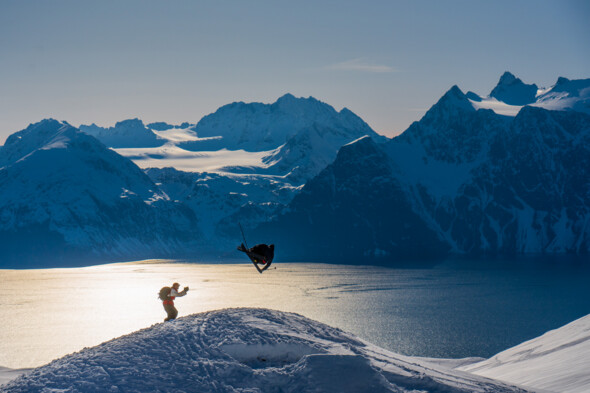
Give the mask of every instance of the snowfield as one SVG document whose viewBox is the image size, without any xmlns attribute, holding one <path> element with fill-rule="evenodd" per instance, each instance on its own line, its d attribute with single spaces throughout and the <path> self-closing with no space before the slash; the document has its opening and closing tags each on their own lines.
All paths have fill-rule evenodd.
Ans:
<svg viewBox="0 0 590 393">
<path fill-rule="evenodd" d="M 350 334 L 295 314 L 263 309 L 241 308 L 206 312 L 159 324 L 64 357 L 38 368 L 2 386 L 3 392 L 29 392 L 33 391 L 56 392 L 146 392 L 150 391 L 173 392 L 420 392 L 525 392 L 520 388 L 430 363 L 423 359 L 401 356 L 367 343 Z"/>
<path fill-rule="evenodd" d="M 171 143 L 159 147 L 151 148 L 131 148 L 113 149 L 119 154 L 130 159 L 142 169 L 153 168 L 161 168 L 172 167 L 178 170 L 188 172 L 227 173 L 231 168 L 240 167 L 266 168 L 270 165 L 263 163 L 264 158 L 276 152 L 276 150 L 257 152 L 249 152 L 242 150 L 234 150 L 222 149 L 215 151 L 202 151 L 194 152 L 183 149 Z"/>
<path fill-rule="evenodd" d="M 458 369 L 480 375 L 517 384 L 529 386 L 546 391 L 565 393 L 581 393 L 590 391 L 590 314 L 563 327 L 548 332 L 541 336 L 504 351 L 489 359 L 459 368 Z"/>
</svg>

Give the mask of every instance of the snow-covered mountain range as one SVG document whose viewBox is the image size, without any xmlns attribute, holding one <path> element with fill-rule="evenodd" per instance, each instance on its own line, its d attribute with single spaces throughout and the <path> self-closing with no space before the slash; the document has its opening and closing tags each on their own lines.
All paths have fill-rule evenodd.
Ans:
<svg viewBox="0 0 590 393">
<path fill-rule="evenodd" d="M 185 249 L 194 248 L 200 238 L 195 214 L 183 204 L 172 201 L 135 164 L 104 146 L 99 141 L 64 122 L 45 120 L 9 137 L 0 152 L 0 240 L 1 264 L 20 267 L 41 266 L 45 264 L 80 264 L 79 257 L 84 261 L 123 258 L 150 257 L 155 255 L 168 256 L 176 253 L 178 248 Z"/>
<path fill-rule="evenodd" d="M 339 111 L 313 98 L 297 98 L 287 94 L 272 104 L 236 103 L 224 106 L 195 124 L 144 123 L 138 119 L 119 122 L 114 127 L 80 126 L 82 133 L 66 123 L 49 120 L 35 124 L 9 138 L 0 150 L 0 222 L 3 262 L 20 260 L 27 255 L 62 256 L 66 254 L 113 259 L 188 255 L 227 256 L 242 239 L 237 225 L 240 221 L 251 236 L 250 241 L 275 242 L 283 260 L 358 261 L 381 259 L 436 257 L 448 254 L 587 253 L 590 247 L 590 179 L 586 169 L 590 160 L 590 80 L 569 80 L 561 77 L 549 90 L 529 85 L 507 72 L 487 97 L 453 87 L 417 122 L 391 141 L 375 133 L 366 123 L 347 109 Z"/>
<path fill-rule="evenodd" d="M 424 116 L 401 135 L 381 145 L 366 137 L 341 148 L 335 161 L 317 176 L 309 181 L 281 216 L 261 227 L 261 234 L 277 239 L 288 259 L 296 260 L 312 255 L 317 260 L 355 261 L 365 258 L 381 257 L 386 260 L 444 255 L 449 252 L 462 254 L 585 253 L 590 252 L 590 174 L 586 169 L 590 163 L 590 116 L 587 112 L 590 80 L 570 81 L 561 78 L 553 88 L 539 95 L 533 105 L 521 106 L 513 117 L 504 109 L 514 106 L 504 103 L 500 114 L 491 108 L 498 102 L 496 98 L 475 97 L 473 93 L 465 94 L 455 85 Z M 497 97 L 521 99 L 523 88 L 511 75 L 505 74 L 493 92 Z"/>
<path fill-rule="evenodd" d="M 72 354 L 35 369 L 3 386 L 3 392 L 60 391 L 80 392 L 101 391 L 127 391 L 246 392 L 412 392 L 421 391 L 458 393 L 463 392 L 527 392 L 523 389 L 476 375 L 443 367 L 418 358 L 402 356 L 375 346 L 340 330 L 295 314 L 263 309 L 227 309 L 196 314 L 170 322 L 157 324 L 148 328 Z"/>
<path fill-rule="evenodd" d="M 138 119 L 118 123 L 112 128 L 97 130 L 95 126 L 80 126 L 81 130 L 89 132 L 120 154 L 131 159 L 147 173 L 172 200 L 179 201 L 192 210 L 199 219 L 199 228 L 212 248 L 234 250 L 235 242 L 240 240 L 237 222 L 251 228 L 266 220 L 289 203 L 300 187 L 334 160 L 340 146 L 367 134 L 378 141 L 387 140 L 376 133 L 363 121 L 346 108 L 339 112 L 329 105 L 312 98 L 296 98 L 288 93 L 272 104 L 238 102 L 223 106 L 194 125 L 186 123 L 179 126 L 170 126 L 164 123 L 146 126 Z M 141 145 L 131 147 L 128 142 L 137 139 Z"/>
</svg>

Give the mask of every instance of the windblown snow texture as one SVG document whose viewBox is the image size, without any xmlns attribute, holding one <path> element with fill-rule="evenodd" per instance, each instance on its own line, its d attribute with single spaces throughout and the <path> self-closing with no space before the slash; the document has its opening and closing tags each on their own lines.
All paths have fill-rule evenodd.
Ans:
<svg viewBox="0 0 590 393">
<path fill-rule="evenodd" d="M 8 393 L 42 391 L 96 392 L 100 391 L 119 392 L 173 391 L 196 392 L 216 391 L 225 392 L 409 392 L 419 391 L 455 393 L 464 392 L 524 392 L 524 390 L 484 378 L 432 365 L 418 359 L 398 355 L 369 344 L 349 334 L 295 314 L 261 309 L 228 309 L 197 314 L 154 326 L 65 357 L 33 370 L 2 387 Z"/>
</svg>

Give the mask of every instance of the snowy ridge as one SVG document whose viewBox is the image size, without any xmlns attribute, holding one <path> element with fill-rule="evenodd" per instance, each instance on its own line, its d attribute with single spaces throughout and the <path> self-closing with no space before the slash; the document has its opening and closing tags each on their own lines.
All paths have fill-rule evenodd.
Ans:
<svg viewBox="0 0 590 393">
<path fill-rule="evenodd" d="M 590 116 L 580 110 L 548 110 L 532 105 L 522 105 L 514 117 L 500 115 L 491 110 L 475 108 L 473 103 L 482 104 L 482 100 L 453 86 L 419 121 L 414 123 L 401 135 L 385 143 L 371 143 L 371 138 L 364 138 L 342 147 L 334 162 L 315 178 L 310 180 L 287 208 L 271 222 L 260 227 L 265 235 L 279 238 L 286 258 L 293 261 L 313 255 L 319 259 L 331 258 L 340 262 L 381 257 L 384 262 L 406 258 L 442 257 L 448 253 L 506 255 L 542 253 L 586 253 L 590 251 L 590 203 L 589 192 L 590 176 L 585 169 L 590 163 Z M 561 89 L 573 96 L 583 96 L 586 82 L 561 80 L 552 91 Z M 306 244 L 308 255 L 302 255 L 299 244 Z"/>
<path fill-rule="evenodd" d="M 262 151 L 274 149 L 282 145 L 302 131 L 313 127 L 338 130 L 341 134 L 350 133 L 360 136 L 366 134 L 377 135 L 364 121 L 347 109 L 342 109 L 339 113 L 332 107 L 312 97 L 306 98 L 297 98 L 290 94 L 286 94 L 272 104 L 236 102 L 219 108 L 215 113 L 206 116 L 200 120 L 194 129 L 199 137 L 221 137 L 217 144 L 212 144 L 216 150 L 223 147 L 234 150 L 240 148 L 249 151 Z M 200 148 L 198 143 L 193 146 L 199 150 L 215 150 L 210 148 Z"/>
<path fill-rule="evenodd" d="M 463 392 L 525 392 L 522 389 L 484 378 L 434 365 L 420 359 L 398 355 L 364 342 L 352 335 L 295 314 L 263 309 L 227 309 L 196 314 L 167 323 L 162 323 L 137 332 L 67 356 L 33 370 L 2 387 L 4 392 L 26 392 L 45 389 L 54 391 L 66 389 L 71 392 L 106 391 L 176 391 L 199 392 L 208 391 L 231 392 L 410 392 L 421 391 L 458 393 Z"/>
<path fill-rule="evenodd" d="M 172 201 L 132 162 L 110 150 L 94 138 L 63 122 L 45 120 L 11 136 L 0 150 L 0 159 L 3 166 L 0 170 L 0 188 L 9 192 L 0 193 L 0 234 L 1 264 L 14 263 L 22 267 L 29 266 L 48 260 L 52 263 L 85 263 L 86 258 L 127 258 L 131 256 L 175 253 L 181 243 L 185 250 L 199 238 L 195 225 L 195 216 L 184 207 Z"/>
<path fill-rule="evenodd" d="M 543 335 L 502 352 L 489 359 L 457 368 L 460 370 L 537 389 L 563 393 L 579 393 L 588 392 L 590 388 L 590 374 L 588 370 L 588 360 L 590 356 L 590 314 L 560 328 L 548 332 Z"/>
<path fill-rule="evenodd" d="M 472 92 L 467 92 L 467 97 L 474 109 L 490 109 L 499 115 L 510 116 L 516 116 L 523 107 L 529 105 L 549 110 L 566 111 L 571 110 L 590 114 L 590 79 L 572 80 L 563 77 L 559 77 L 555 85 L 549 88 L 539 88 L 534 84 L 526 84 L 509 72 L 504 72 L 497 85 L 487 97 L 480 96 Z"/>
<path fill-rule="evenodd" d="M 95 137 L 107 146 L 115 148 L 136 147 L 155 147 L 160 146 L 167 142 L 150 129 L 144 125 L 142 121 L 136 118 L 122 121 L 117 123 L 114 127 L 106 128 L 99 127 L 94 124 L 88 126 L 82 125 L 78 128 L 84 132 Z"/>
<path fill-rule="evenodd" d="M 0 149 L 0 183 L 7 192 L 0 196 L 0 245 L 7 245 L 2 249 L 0 262 L 21 264 L 25 250 L 20 250 L 17 239 L 32 237 L 38 240 L 40 251 L 30 250 L 31 256 L 54 255 L 60 260 L 64 250 L 83 264 L 87 257 L 112 259 L 193 255 L 196 249 L 218 257 L 220 250 L 234 249 L 238 236 L 236 222 L 242 222 L 247 230 L 268 219 L 287 204 L 304 184 L 333 160 L 340 146 L 367 134 L 382 140 L 368 125 L 346 108 L 338 112 L 334 108 L 311 97 L 306 99 L 285 95 L 272 104 L 238 103 L 227 105 L 195 125 L 184 123 L 178 126 L 162 123 L 145 124 L 139 119 L 124 120 L 109 128 L 82 125 L 79 130 L 66 123 L 49 119 L 29 126 L 26 130 L 13 134 Z"/>
<path fill-rule="evenodd" d="M 187 254 L 195 251 L 193 239 L 197 237 L 216 257 L 241 237 L 236 222 L 241 222 L 248 231 L 272 221 L 272 228 L 267 237 L 281 237 L 281 249 L 307 254 L 282 254 L 288 260 L 356 261 L 378 255 L 385 258 L 439 256 L 449 253 L 489 254 L 588 252 L 590 248 L 589 174 L 583 169 L 590 164 L 590 118 L 588 112 L 590 81 L 561 79 L 550 90 L 538 89 L 534 102 L 520 105 L 533 87 L 506 73 L 492 96 L 483 98 L 454 86 L 421 118 L 395 139 L 386 140 L 346 108 L 339 111 L 315 99 L 285 95 L 272 104 L 240 103 L 228 104 L 195 125 L 152 123 L 153 129 L 137 119 L 124 121 L 109 129 L 87 126 L 86 131 L 110 143 L 109 148 L 65 123 L 47 119 L 11 136 L 0 150 L 0 183 L 7 192 L 0 196 L 1 233 L 5 233 L 6 254 L 17 252 L 13 236 L 43 236 L 43 248 L 67 244 L 95 255 L 129 255 L 136 251 L 147 257 L 167 256 L 172 249 Z M 120 214 L 134 204 L 137 213 Z M 114 220 L 128 220 L 122 227 L 110 223 Z M 145 227 L 155 232 L 146 238 Z M 173 242 L 164 241 L 173 232 Z"/>
<path fill-rule="evenodd" d="M 204 118 L 195 126 L 184 124 L 187 128 L 171 128 L 165 124 L 157 124 L 153 133 L 167 143 L 153 147 L 130 147 L 113 149 L 118 153 L 132 160 L 147 173 L 171 199 L 186 204 L 199 218 L 199 228 L 211 245 L 220 249 L 227 249 L 239 235 L 235 222 L 242 222 L 248 229 L 268 220 L 287 204 L 305 183 L 332 162 L 341 146 L 365 135 L 380 141 L 386 140 L 377 134 L 362 120 L 346 108 L 338 112 L 331 106 L 313 98 L 298 98 L 287 93 L 272 104 L 238 102 L 224 106 Z"/>
</svg>

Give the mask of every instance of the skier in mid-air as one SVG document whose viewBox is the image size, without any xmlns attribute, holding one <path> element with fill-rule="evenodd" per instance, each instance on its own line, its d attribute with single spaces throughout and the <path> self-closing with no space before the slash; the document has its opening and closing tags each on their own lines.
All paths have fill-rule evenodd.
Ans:
<svg viewBox="0 0 590 393">
<path fill-rule="evenodd" d="M 258 244 L 251 248 L 246 248 L 243 243 L 238 247 L 239 251 L 246 253 L 253 263 L 257 270 L 261 273 L 270 267 L 271 264 L 274 257 L 274 244 L 269 245 L 265 244 Z M 263 264 L 262 268 L 258 267 Z"/>
<path fill-rule="evenodd" d="M 248 248 L 246 240 L 242 226 L 239 223 L 239 227 L 244 241 L 241 245 L 237 247 L 238 250 L 246 253 L 260 274 L 269 268 L 273 260 L 274 256 L 274 251 L 275 247 L 274 244 L 266 245 L 268 244 L 258 244 L 251 248 Z M 263 265 L 262 270 L 258 265 Z"/>
</svg>

